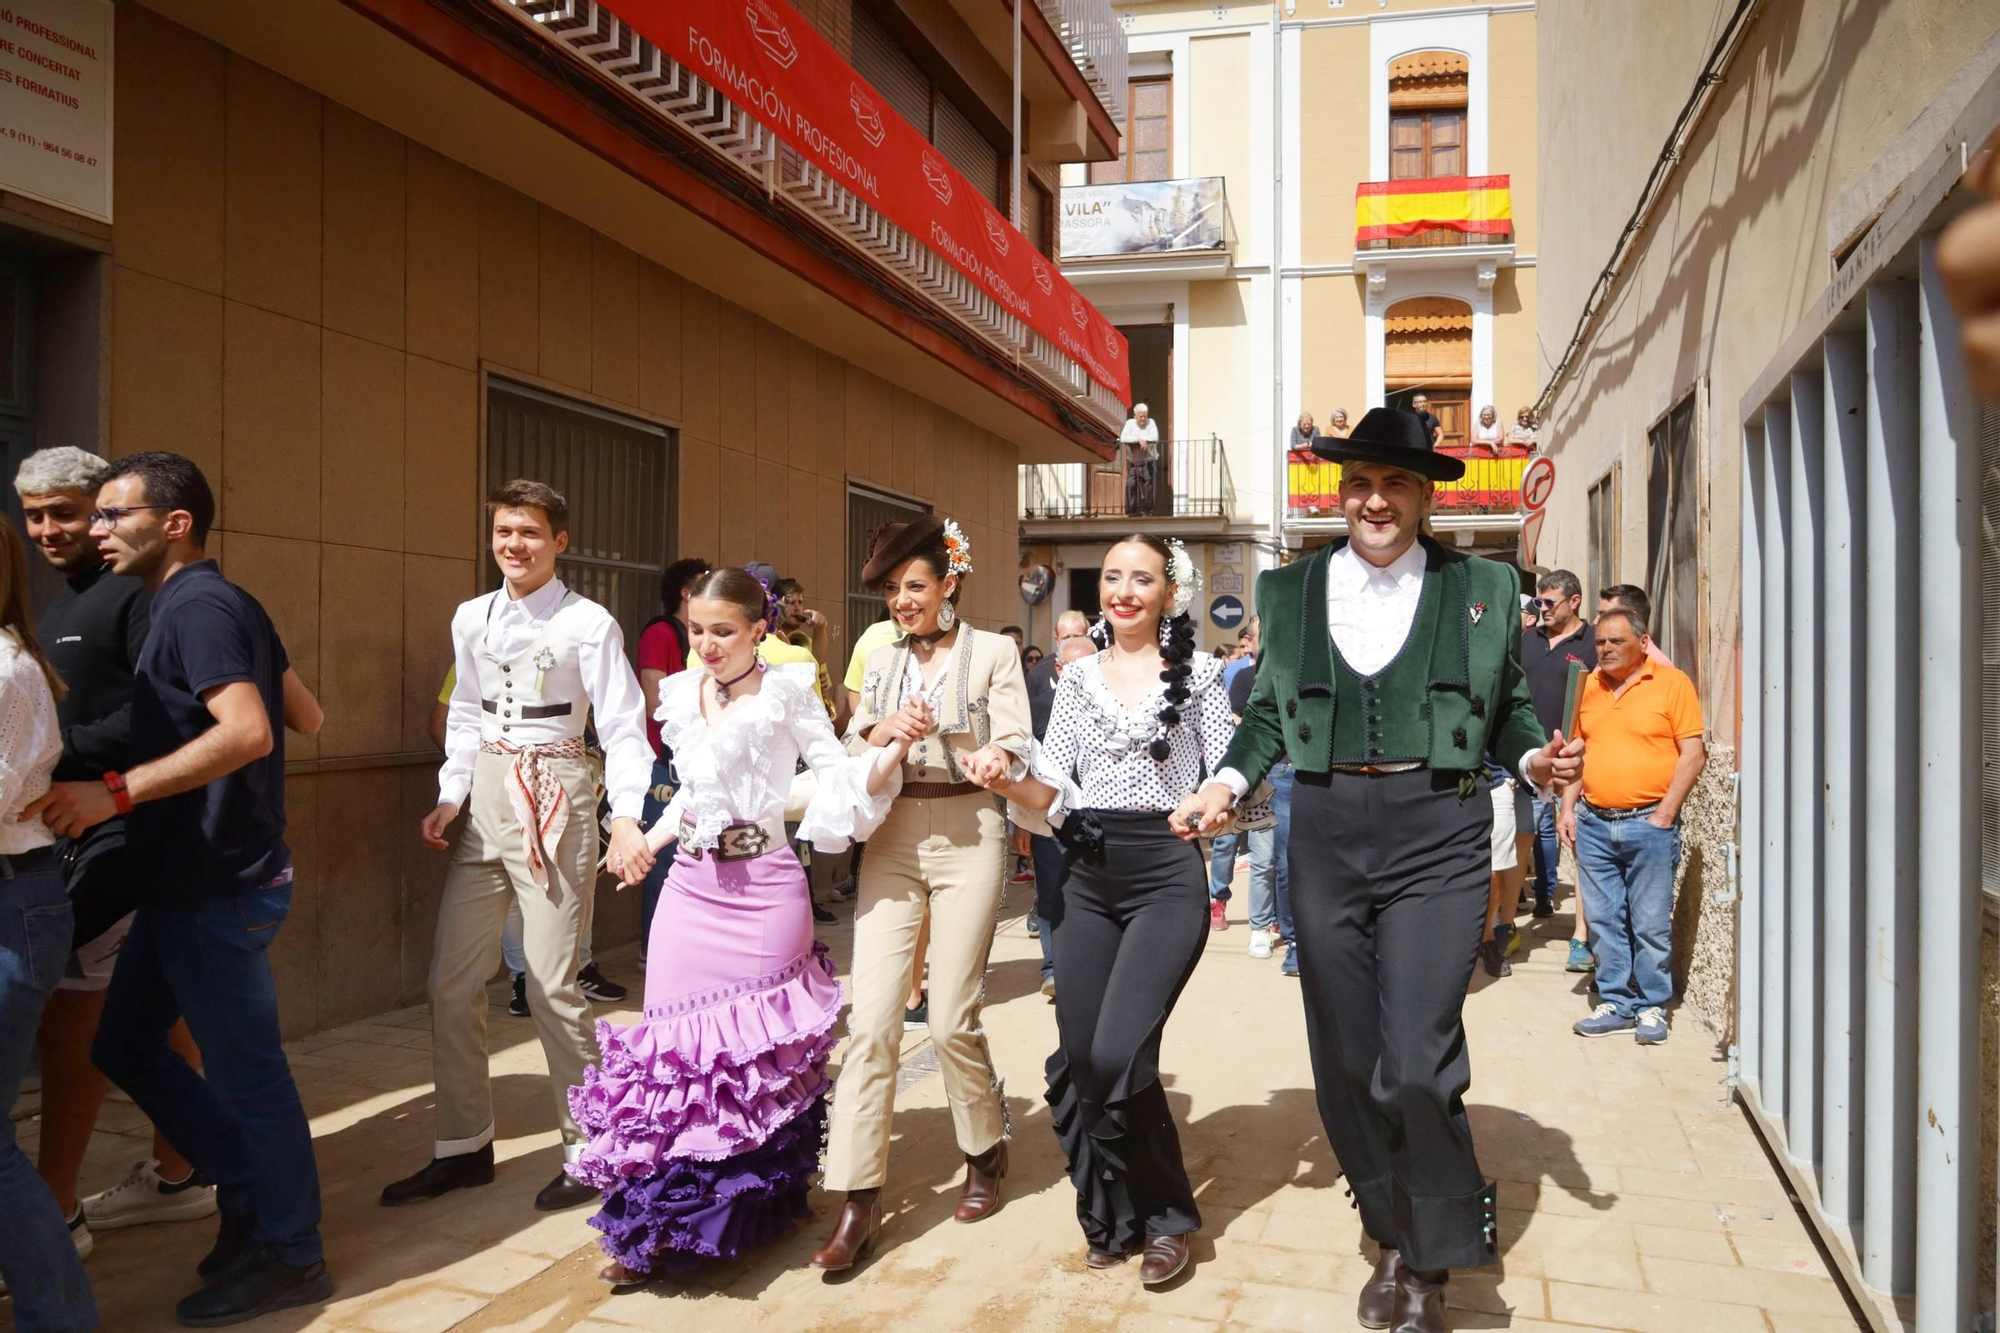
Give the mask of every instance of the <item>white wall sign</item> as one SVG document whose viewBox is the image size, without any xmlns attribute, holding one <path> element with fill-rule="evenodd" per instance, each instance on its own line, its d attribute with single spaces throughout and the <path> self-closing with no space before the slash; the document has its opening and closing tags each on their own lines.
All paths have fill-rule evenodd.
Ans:
<svg viewBox="0 0 2000 1333">
<path fill-rule="evenodd" d="M 108 223 L 112 217 L 112 47 L 114 22 L 111 0 L 0 0 L 0 187 Z"/>
</svg>

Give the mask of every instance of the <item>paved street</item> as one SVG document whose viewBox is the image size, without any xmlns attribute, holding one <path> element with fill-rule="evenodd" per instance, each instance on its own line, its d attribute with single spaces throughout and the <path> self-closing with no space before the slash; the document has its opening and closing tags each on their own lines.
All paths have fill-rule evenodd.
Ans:
<svg viewBox="0 0 2000 1333">
<path fill-rule="evenodd" d="M 1039 1092 L 1042 1061 L 1054 1041 L 1053 1010 L 1038 993 L 1037 946 L 1022 927 L 1030 891 L 1013 886 L 994 953 L 985 1021 L 1007 1089 L 1015 1139 L 1006 1207 L 976 1228 L 948 1220 L 962 1166 L 925 1038 L 909 1034 L 883 1245 L 872 1264 L 832 1282 L 804 1265 L 823 1225 L 819 1219 L 750 1261 L 614 1298 L 593 1279 L 600 1263 L 583 1210 L 545 1218 L 528 1205 L 559 1163 L 539 1055 L 529 1024 L 506 1016 L 498 986 L 491 1015 L 502 1168 L 496 1186 L 399 1211 L 376 1206 L 380 1186 L 423 1162 L 430 1142 L 427 1015 L 418 1008 L 296 1042 L 292 1056 L 317 1137 L 336 1303 L 244 1326 L 255 1330 L 336 1330 L 373 1333 L 613 1333 L 625 1329 L 999 1330 L 1347 1329 L 1365 1268 L 1359 1233 L 1314 1111 L 1296 985 L 1246 954 L 1240 890 L 1231 930 L 1214 936 L 1167 1033 L 1163 1062 L 1205 1222 L 1189 1273 L 1158 1294 L 1140 1288 L 1136 1263 L 1099 1275 L 1085 1270 L 1072 1197 Z M 1535 925 L 1507 981 L 1479 980 L 1467 1011 L 1475 1071 L 1470 1107 L 1485 1169 L 1500 1180 L 1502 1265 L 1452 1283 L 1457 1328 L 1609 1328 L 1654 1333 L 1808 1333 L 1856 1326 L 1742 1115 L 1724 1100 L 1723 1069 L 1704 1030 L 1689 1019 L 1665 1048 L 1577 1040 L 1566 1030 L 1586 1003 L 1561 965 L 1568 915 Z M 89 1266 L 108 1330 L 163 1330 L 213 1232 L 205 1223 L 102 1234 Z M 147 1126 L 128 1103 L 112 1103 L 93 1147 L 86 1189 L 112 1184 L 146 1149 Z M 608 974 L 638 982 L 629 949 L 604 958 Z M 826 938 L 845 959 L 848 909 Z M 20 1125 L 32 1154 L 34 1123 Z"/>
</svg>

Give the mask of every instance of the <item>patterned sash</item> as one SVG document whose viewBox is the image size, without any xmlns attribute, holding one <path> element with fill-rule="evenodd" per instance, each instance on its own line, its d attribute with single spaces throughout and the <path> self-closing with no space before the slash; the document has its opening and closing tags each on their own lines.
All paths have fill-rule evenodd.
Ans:
<svg viewBox="0 0 2000 1333">
<path fill-rule="evenodd" d="M 520 825 L 526 862 L 537 887 L 546 890 L 549 885 L 547 848 L 558 845 L 571 815 L 569 795 L 547 761 L 563 759 L 584 759 L 586 752 L 582 736 L 547 744 L 516 746 L 506 741 L 481 741 L 481 753 L 514 756 L 507 783 L 508 801 Z"/>
</svg>

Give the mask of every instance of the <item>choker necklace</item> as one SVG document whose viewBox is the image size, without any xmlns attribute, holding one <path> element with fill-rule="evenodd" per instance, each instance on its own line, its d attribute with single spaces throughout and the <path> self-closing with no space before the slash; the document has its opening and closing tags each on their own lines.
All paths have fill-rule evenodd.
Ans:
<svg viewBox="0 0 2000 1333">
<path fill-rule="evenodd" d="M 922 643 L 928 648 L 934 649 L 939 641 L 951 632 L 952 627 L 936 629 L 929 634 L 907 633 L 906 638 Z"/>
<path fill-rule="evenodd" d="M 752 665 L 743 672 L 727 681 L 717 681 L 715 688 L 715 695 L 718 705 L 726 706 L 729 701 L 731 687 L 741 682 L 755 672 L 763 671 L 766 664 L 760 659 L 754 659 Z"/>
</svg>

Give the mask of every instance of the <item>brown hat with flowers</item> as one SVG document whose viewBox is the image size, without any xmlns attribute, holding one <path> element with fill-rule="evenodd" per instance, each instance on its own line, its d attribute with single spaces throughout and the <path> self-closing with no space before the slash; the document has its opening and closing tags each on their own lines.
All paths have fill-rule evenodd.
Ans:
<svg viewBox="0 0 2000 1333">
<path fill-rule="evenodd" d="M 926 515 L 907 523 L 892 523 L 885 526 L 877 535 L 872 553 L 862 572 L 862 585 L 873 588 L 881 584 L 896 567 L 917 553 L 942 548 L 946 521 L 938 515 Z"/>
</svg>

